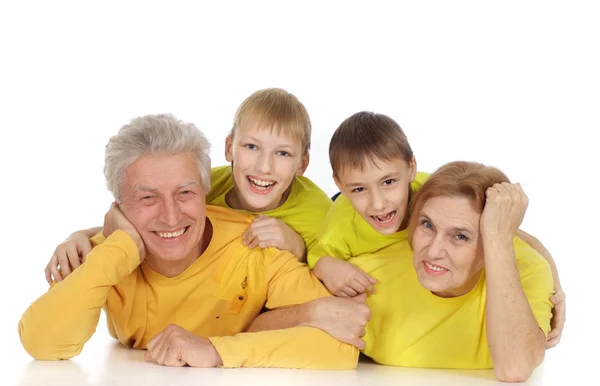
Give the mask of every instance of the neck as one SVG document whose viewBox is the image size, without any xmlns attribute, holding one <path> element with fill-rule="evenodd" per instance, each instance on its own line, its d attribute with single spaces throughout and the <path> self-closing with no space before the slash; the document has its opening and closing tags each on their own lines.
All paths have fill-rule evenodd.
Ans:
<svg viewBox="0 0 600 386">
<path fill-rule="evenodd" d="M 452 298 L 462 296 L 470 292 L 476 285 L 483 274 L 483 270 L 480 270 L 475 274 L 461 286 L 447 291 L 439 292 L 431 292 L 436 296 L 444 298 Z"/>
<path fill-rule="evenodd" d="M 170 278 L 175 277 L 181 274 L 195 262 L 206 250 L 212 238 L 213 230 L 212 224 L 207 216 L 205 223 L 204 232 L 200 241 L 197 247 L 193 248 L 191 252 L 183 259 L 175 261 L 164 260 L 159 258 L 153 254 L 148 254 L 144 260 L 149 267 L 154 271 L 165 277 Z"/>
</svg>

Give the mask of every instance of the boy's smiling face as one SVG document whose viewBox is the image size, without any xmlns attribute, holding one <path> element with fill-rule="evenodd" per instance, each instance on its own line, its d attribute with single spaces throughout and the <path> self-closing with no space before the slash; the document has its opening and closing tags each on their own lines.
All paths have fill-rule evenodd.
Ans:
<svg viewBox="0 0 600 386">
<path fill-rule="evenodd" d="M 227 161 L 232 163 L 234 187 L 227 198 L 228 204 L 236 209 L 244 209 L 255 212 L 265 212 L 276 208 L 283 204 L 287 198 L 290 187 L 296 176 L 301 176 L 307 168 L 309 160 L 308 154 L 303 155 L 301 140 L 277 133 L 277 131 L 267 127 L 260 127 L 254 120 L 249 120 L 237 129 L 233 138 L 230 134 L 226 140 L 226 146 L 225 153 Z"/>
<path fill-rule="evenodd" d="M 377 159 L 372 162 L 366 159 L 362 168 L 345 168 L 338 172 L 334 178 L 337 186 L 340 190 L 351 202 L 353 207 L 370 226 L 381 234 L 391 234 L 398 231 L 407 213 L 407 208 L 409 200 L 409 185 L 415 179 L 416 171 L 416 163 L 413 157 L 410 163 L 400 158 L 389 161 Z"/>
</svg>

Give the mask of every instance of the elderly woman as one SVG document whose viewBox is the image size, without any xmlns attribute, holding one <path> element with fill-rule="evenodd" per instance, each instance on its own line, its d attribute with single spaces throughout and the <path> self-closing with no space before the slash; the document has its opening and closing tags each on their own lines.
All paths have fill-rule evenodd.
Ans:
<svg viewBox="0 0 600 386">
<path fill-rule="evenodd" d="M 544 358 L 546 337 L 550 329 L 553 286 L 551 270 L 546 260 L 515 235 L 524 215 L 529 200 L 518 184 L 510 184 L 508 178 L 497 169 L 471 162 L 453 162 L 438 169 L 419 191 L 413 204 L 407 243 L 399 243 L 381 254 L 357 257 L 352 262 L 379 280 L 377 291 L 366 301 L 372 312 L 372 320 L 367 326 L 364 353 L 380 364 L 411 367 L 473 369 L 493 368 L 498 379 L 504 381 L 525 381 Z"/>
</svg>

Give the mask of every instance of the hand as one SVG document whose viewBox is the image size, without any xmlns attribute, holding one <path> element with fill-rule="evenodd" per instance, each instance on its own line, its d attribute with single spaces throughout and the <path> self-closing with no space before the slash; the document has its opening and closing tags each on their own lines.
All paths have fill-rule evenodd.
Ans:
<svg viewBox="0 0 600 386">
<path fill-rule="evenodd" d="M 547 349 L 555 347 L 560 341 L 566 320 L 566 295 L 560 287 L 550 301 L 555 305 L 552 311 L 553 315 L 551 322 L 551 330 L 547 337 L 546 348 Z"/>
<path fill-rule="evenodd" d="M 145 355 L 145 360 L 157 362 L 158 364 L 173 367 L 189 366 L 206 368 L 219 366 L 223 364 L 221 357 L 210 341 L 206 338 L 200 337 L 189 332 L 183 328 L 173 324 L 171 324 L 150 340 L 147 345 L 147 351 Z"/>
<path fill-rule="evenodd" d="M 483 237 L 490 236 L 499 236 L 506 237 L 511 243 L 524 217 L 528 204 L 528 198 L 519 184 L 501 183 L 503 184 L 495 184 L 486 190 L 486 202 L 480 220 L 480 230 Z"/>
<path fill-rule="evenodd" d="M 144 260 L 146 252 L 145 246 L 141 237 L 134 226 L 125 216 L 115 201 L 105 215 L 103 230 L 104 237 L 108 237 L 117 230 L 122 230 L 129 234 L 129 235 L 137 245 L 141 263 Z"/>
<path fill-rule="evenodd" d="M 364 293 L 353 298 L 348 298 L 326 297 L 313 300 L 306 305 L 311 308 L 310 319 L 307 325 L 320 329 L 342 342 L 353 345 L 360 350 L 364 349 L 366 345 L 362 338 L 366 333 L 365 326 L 371 318 L 371 310 L 365 305 L 366 295 Z"/>
<path fill-rule="evenodd" d="M 304 240 L 290 227 L 286 223 L 279 219 L 273 218 L 260 214 L 256 216 L 253 222 L 243 234 L 243 243 L 251 249 L 259 246 L 260 248 L 275 247 L 281 250 L 286 250 L 291 252 L 302 262 L 306 260 L 305 251 L 305 247 Z"/>
<path fill-rule="evenodd" d="M 365 292 L 374 293 L 375 291 L 373 285 L 377 283 L 375 279 L 350 263 L 341 259 L 325 256 L 318 260 L 313 270 L 315 276 L 321 280 L 332 294 L 341 297 L 353 297 Z"/>
<path fill-rule="evenodd" d="M 92 245 L 86 234 L 82 232 L 74 232 L 61 244 L 56 248 L 50 260 L 45 269 L 45 274 L 48 284 L 52 286 L 53 280 L 59 282 L 66 278 L 69 274 L 83 263 L 87 254 L 91 251 Z"/>
</svg>

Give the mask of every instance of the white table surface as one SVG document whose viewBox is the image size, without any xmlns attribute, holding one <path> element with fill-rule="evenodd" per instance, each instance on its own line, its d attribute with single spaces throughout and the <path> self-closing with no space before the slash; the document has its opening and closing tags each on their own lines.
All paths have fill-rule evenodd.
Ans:
<svg viewBox="0 0 600 386">
<path fill-rule="evenodd" d="M 101 322 L 96 333 L 79 356 L 67 361 L 34 361 L 21 349 L 4 359 L 3 370 L 4 381 L 0 384 L 26 386 L 34 385 L 71 386 L 128 385 L 140 386 L 155 385 L 229 385 L 242 384 L 246 386 L 255 385 L 342 385 L 346 386 L 361 385 L 481 385 L 502 384 L 496 381 L 491 370 L 472 371 L 415 369 L 388 367 L 375 364 L 366 359 L 361 359 L 357 370 L 345 371 L 329 371 L 274 369 L 218 369 L 168 368 L 144 361 L 144 351 L 126 348 L 108 336 Z M 565 363 L 569 357 L 566 345 L 562 347 L 548 351 L 545 362 L 537 368 L 527 384 L 538 385 L 568 385 L 575 378 L 579 379 L 582 375 L 577 369 L 574 377 L 574 365 Z"/>
</svg>

